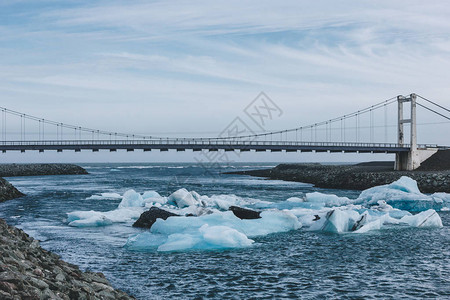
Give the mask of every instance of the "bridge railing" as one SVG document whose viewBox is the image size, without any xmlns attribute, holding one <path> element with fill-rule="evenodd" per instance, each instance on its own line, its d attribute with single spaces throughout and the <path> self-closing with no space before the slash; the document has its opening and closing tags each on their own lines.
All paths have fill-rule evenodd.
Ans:
<svg viewBox="0 0 450 300">
<path fill-rule="evenodd" d="M 64 146 L 70 146 L 111 145 L 177 145 L 181 146 L 185 145 L 234 146 L 297 146 L 332 147 L 355 147 L 388 148 L 409 148 L 410 144 L 405 144 L 401 145 L 396 143 L 368 143 L 346 142 L 313 142 L 291 141 L 253 141 L 231 140 L 203 139 L 159 139 L 119 140 L 97 140 L 60 140 L 28 141 L 0 141 L 0 145 L 5 146 L 55 146 L 59 145 Z M 421 145 L 417 145 L 421 148 L 442 148 L 442 146 L 434 145 L 425 144 Z"/>
</svg>

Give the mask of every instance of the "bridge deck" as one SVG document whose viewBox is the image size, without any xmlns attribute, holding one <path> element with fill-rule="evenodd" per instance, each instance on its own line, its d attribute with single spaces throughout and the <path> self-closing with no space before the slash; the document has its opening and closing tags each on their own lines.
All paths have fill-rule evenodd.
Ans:
<svg viewBox="0 0 450 300">
<path fill-rule="evenodd" d="M 180 151 L 188 150 L 199 151 L 203 150 L 216 151 L 220 150 L 231 151 L 237 150 L 242 151 L 268 151 L 277 152 L 282 151 L 293 152 L 298 151 L 309 152 L 313 151 L 318 152 L 351 152 L 384 153 L 396 153 L 409 151 L 411 145 L 402 145 L 390 143 L 374 143 L 310 142 L 282 141 L 227 141 L 211 139 L 199 139 L 195 140 L 185 139 L 159 140 L 94 140 L 26 141 L 8 141 L 0 142 L 0 149 L 2 152 L 11 151 L 22 151 L 34 150 L 38 151 L 51 150 L 61 151 L 66 150 L 73 150 L 77 151 L 86 150 L 108 150 L 113 151 L 122 149 L 130 151 L 140 149 L 146 151 L 154 150 L 167 151 L 170 149 Z M 419 145 L 420 148 L 440 148 L 436 145 Z"/>
</svg>

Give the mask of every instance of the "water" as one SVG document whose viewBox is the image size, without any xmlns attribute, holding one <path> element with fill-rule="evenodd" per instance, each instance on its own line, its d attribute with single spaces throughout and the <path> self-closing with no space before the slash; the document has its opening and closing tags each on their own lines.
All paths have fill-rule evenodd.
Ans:
<svg viewBox="0 0 450 300">
<path fill-rule="evenodd" d="M 131 188 L 139 192 L 154 190 L 165 196 L 182 187 L 196 191 L 203 195 L 224 194 L 234 194 L 242 197 L 270 201 L 283 201 L 290 197 L 301 197 L 305 192 L 317 191 L 355 198 L 360 194 L 356 191 L 317 189 L 306 184 L 277 181 L 234 175 L 218 175 L 223 169 L 207 169 L 190 164 L 83 164 L 91 174 L 76 176 L 19 177 L 7 179 L 28 196 L 0 204 L 0 216 L 40 240 L 43 247 L 59 254 L 65 260 L 79 265 L 81 269 L 103 272 L 113 285 L 141 299 L 260 298 L 302 298 L 306 299 L 329 298 L 389 298 L 393 299 L 410 298 L 450 298 L 450 212 L 439 212 L 445 228 L 433 229 L 401 228 L 377 231 L 366 234 L 328 234 L 299 230 L 253 238 L 257 242 L 250 248 L 216 251 L 194 251 L 163 253 L 154 251 L 138 252 L 128 250 L 123 247 L 129 236 L 143 231 L 131 227 L 131 223 L 93 228 L 70 228 L 65 220 L 67 212 L 78 210 L 108 211 L 116 208 L 120 200 L 86 199 L 92 195 L 104 192 L 122 193 Z M 229 170 L 268 167 L 274 164 L 238 164 Z"/>
</svg>

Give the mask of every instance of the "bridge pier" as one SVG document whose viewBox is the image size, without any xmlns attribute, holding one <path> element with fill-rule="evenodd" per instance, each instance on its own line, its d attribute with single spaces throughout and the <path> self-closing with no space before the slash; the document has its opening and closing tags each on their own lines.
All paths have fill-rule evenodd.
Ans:
<svg viewBox="0 0 450 300">
<path fill-rule="evenodd" d="M 409 171 L 414 170 L 420 167 L 421 163 L 437 152 L 437 149 L 430 148 L 422 149 L 418 149 L 417 143 L 416 114 L 416 94 L 409 94 L 409 97 L 397 96 L 398 106 L 398 146 L 404 146 L 404 123 L 410 123 L 410 151 L 406 152 L 400 152 L 396 153 L 395 170 L 407 170 Z M 404 119 L 404 108 L 403 110 L 404 103 L 410 103 L 410 119 Z"/>
<path fill-rule="evenodd" d="M 435 148 L 428 148 L 426 149 L 417 149 L 406 152 L 402 152 L 396 153 L 395 170 L 401 171 L 406 170 L 410 171 L 416 169 L 420 167 L 421 163 L 436 153 L 439 150 Z"/>
</svg>

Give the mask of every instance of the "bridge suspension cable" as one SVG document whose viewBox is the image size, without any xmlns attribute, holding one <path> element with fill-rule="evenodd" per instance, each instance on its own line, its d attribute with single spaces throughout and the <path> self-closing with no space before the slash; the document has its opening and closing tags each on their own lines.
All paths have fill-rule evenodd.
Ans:
<svg viewBox="0 0 450 300">
<path fill-rule="evenodd" d="M 97 136 L 104 135 L 108 136 L 111 135 L 127 138 L 131 136 L 138 138 L 145 139 L 161 138 L 163 137 L 158 137 L 142 135 L 129 134 L 117 132 L 113 132 L 77 126 L 63 123 L 41 118 L 26 114 L 13 110 L 2 107 L 0 109 L 2 112 L 2 130 L 3 128 L 2 135 L 4 141 L 6 138 L 6 118 L 7 114 L 17 116 L 20 118 L 20 139 L 25 141 L 26 137 L 26 120 L 31 120 L 37 122 L 39 127 L 39 140 L 41 135 L 41 129 L 42 131 L 42 139 L 46 138 L 44 134 L 45 133 L 44 128 L 45 124 L 49 125 L 56 126 L 56 139 L 59 140 L 64 139 L 64 128 L 73 130 L 77 133 L 78 129 L 79 138 L 81 139 L 81 133 L 83 132 L 91 134 L 97 133 Z"/>
<path fill-rule="evenodd" d="M 449 109 L 430 100 L 419 95 L 416 96 L 438 107 L 442 109 L 448 111 L 446 112 L 450 112 L 450 109 Z"/>
<path fill-rule="evenodd" d="M 440 116 L 449 120 L 450 120 L 450 117 L 444 115 L 428 107 L 417 102 L 417 105 L 426 109 Z"/>
<path fill-rule="evenodd" d="M 274 135 L 292 132 L 307 129 L 311 129 L 311 139 L 317 140 L 317 128 L 324 125 L 327 126 L 332 123 L 338 122 L 347 119 L 355 117 L 357 136 L 359 140 L 359 133 L 358 133 L 360 125 L 359 116 L 363 114 L 372 112 L 377 109 L 384 107 L 398 101 L 396 96 L 368 107 L 349 114 L 347 114 L 321 122 L 299 127 L 284 130 L 274 131 L 257 134 L 246 135 L 238 136 L 233 137 L 233 139 L 254 138 L 263 136 Z M 209 139 L 224 140 L 231 139 L 228 137 L 217 137 L 215 138 L 201 138 L 204 139 Z M 314 135 L 312 134 L 314 130 Z"/>
</svg>

